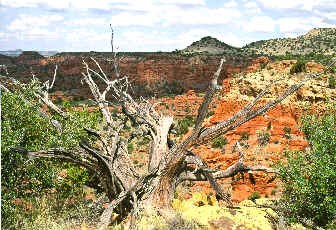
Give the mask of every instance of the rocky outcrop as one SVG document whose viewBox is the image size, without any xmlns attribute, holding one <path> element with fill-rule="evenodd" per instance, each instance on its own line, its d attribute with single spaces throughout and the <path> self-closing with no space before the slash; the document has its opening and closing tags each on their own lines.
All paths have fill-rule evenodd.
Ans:
<svg viewBox="0 0 336 230">
<path fill-rule="evenodd" d="M 12 64 L 13 64 L 14 60 L 13 62 L 13 58 L 5 55 L 0 54 L 0 65 L 4 65 L 8 66 Z"/>
<path fill-rule="evenodd" d="M 251 165 L 260 164 L 266 166 L 270 166 L 283 158 L 284 151 L 305 150 L 309 145 L 300 129 L 300 118 L 305 112 L 323 114 L 327 100 L 336 101 L 336 91 L 328 87 L 328 75 L 323 75 L 319 78 L 308 81 L 304 87 L 264 115 L 255 118 L 230 132 L 225 135 L 228 143 L 221 149 L 212 147 L 212 142 L 192 150 L 201 156 L 211 167 L 224 170 L 238 160 L 238 154 L 233 147 L 238 140 L 244 145 L 245 157 L 245 162 Z M 276 97 L 287 88 L 304 78 L 302 74 L 288 75 L 290 68 L 295 62 L 289 60 L 267 64 L 264 69 L 256 68 L 255 72 L 238 74 L 223 80 L 223 89 L 219 92 L 219 97 L 215 98 L 210 109 L 213 115 L 207 119 L 206 126 L 212 126 L 232 116 L 255 97 L 271 80 L 282 79 L 273 86 L 265 96 L 265 98 L 257 107 Z M 281 186 L 274 176 L 264 173 L 258 173 L 251 175 L 246 173 L 235 178 L 221 180 L 222 185 L 231 192 L 233 201 L 238 202 L 248 198 L 253 192 L 257 192 L 263 197 L 278 197 L 281 192 Z M 195 116 L 203 95 L 189 90 L 186 94 L 170 98 L 163 98 L 160 110 L 172 114 L 177 118 L 189 115 Z M 191 186 L 190 192 L 201 191 L 207 193 L 214 193 L 208 182 L 196 182 Z M 311 62 L 307 67 L 307 71 L 311 72 L 324 70 L 323 66 Z M 188 197 L 188 191 L 185 196 Z"/>
</svg>

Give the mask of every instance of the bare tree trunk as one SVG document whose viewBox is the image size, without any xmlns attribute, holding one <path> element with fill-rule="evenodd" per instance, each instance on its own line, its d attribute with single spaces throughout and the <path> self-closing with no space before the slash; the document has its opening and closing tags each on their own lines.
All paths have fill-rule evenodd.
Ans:
<svg viewBox="0 0 336 230">
<path fill-rule="evenodd" d="M 159 207 L 170 208 L 174 197 L 174 193 L 178 184 L 177 183 L 178 173 L 181 166 L 181 164 L 176 164 L 176 165 L 165 172 L 159 177 L 157 184 L 154 189 L 151 195 L 151 200 L 153 205 L 157 207 Z"/>
<path fill-rule="evenodd" d="M 170 128 L 171 128 L 173 122 L 173 118 L 169 116 L 162 116 L 158 121 L 158 126 L 157 124 L 156 132 L 157 132 L 152 141 L 152 146 L 151 146 L 149 162 L 148 166 L 148 170 L 149 172 L 157 168 L 164 155 L 168 150 L 168 146 L 167 142 Z"/>
</svg>

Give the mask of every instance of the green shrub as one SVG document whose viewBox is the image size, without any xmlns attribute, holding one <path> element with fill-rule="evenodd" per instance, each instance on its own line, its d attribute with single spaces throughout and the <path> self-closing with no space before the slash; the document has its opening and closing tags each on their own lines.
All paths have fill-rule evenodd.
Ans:
<svg viewBox="0 0 336 230">
<path fill-rule="evenodd" d="M 214 139 L 213 138 L 212 147 L 214 148 L 218 148 L 222 149 L 224 146 L 225 145 L 228 143 L 227 138 L 222 136 L 220 136 L 218 137 Z"/>
<path fill-rule="evenodd" d="M 265 69 L 267 65 L 267 63 L 261 62 L 260 65 L 260 69 Z"/>
<path fill-rule="evenodd" d="M 259 133 L 258 136 L 258 141 L 260 145 L 267 145 L 269 143 L 271 135 L 269 133 L 265 132 L 261 133 Z"/>
<path fill-rule="evenodd" d="M 288 139 L 292 138 L 291 137 L 290 135 L 291 133 L 291 128 L 287 126 L 286 125 L 283 129 L 284 133 L 284 137 Z"/>
<path fill-rule="evenodd" d="M 291 128 L 287 126 L 286 125 L 283 129 L 284 133 L 286 134 L 290 134 L 291 132 Z"/>
<path fill-rule="evenodd" d="M 194 125 L 194 118 L 192 116 L 188 115 L 186 117 L 178 121 L 178 123 L 176 129 L 177 134 L 180 135 L 186 134 L 188 132 L 189 128 L 190 127 Z"/>
<path fill-rule="evenodd" d="M 214 115 L 214 111 L 213 110 L 210 110 L 209 112 L 208 110 L 207 117 L 208 118 Z"/>
<path fill-rule="evenodd" d="M 128 143 L 127 148 L 129 154 L 131 154 L 133 152 L 134 148 L 134 147 L 133 143 Z"/>
<path fill-rule="evenodd" d="M 33 82 L 17 94 L 7 93 L 2 94 L 1 101 L 2 108 L 1 121 L 1 173 L 2 185 L 1 207 L 2 221 L 1 225 L 3 229 L 11 229 L 18 217 L 26 214 L 25 209 L 21 206 L 13 203 L 14 200 L 31 203 L 33 207 L 35 199 L 56 190 L 58 203 L 61 204 L 65 198 L 81 196 L 83 191 L 82 186 L 88 179 L 88 175 L 86 170 L 68 163 L 59 163 L 41 159 L 29 159 L 24 155 L 14 150 L 14 148 L 19 147 L 33 151 L 43 149 L 47 149 L 55 146 L 70 149 L 77 145 L 81 136 L 87 135 L 80 131 L 78 123 L 74 124 L 72 120 L 65 121 L 57 115 L 51 115 L 51 118 L 41 116 L 38 103 L 32 99 L 32 90 L 37 82 Z M 89 128 L 101 120 L 94 113 L 82 112 L 77 112 L 72 115 L 88 125 Z M 62 133 L 51 124 L 51 119 L 59 121 L 62 125 Z M 60 180 L 58 175 L 62 170 L 66 170 L 66 178 Z M 30 213 L 26 215 L 32 221 L 36 217 L 37 213 L 34 214 Z"/>
<path fill-rule="evenodd" d="M 269 122 L 268 122 L 267 126 L 267 130 L 271 130 L 272 129 L 272 125 L 271 121 Z"/>
<path fill-rule="evenodd" d="M 248 140 L 249 138 L 249 133 L 247 132 L 241 132 L 240 135 L 240 139 L 243 140 Z"/>
<path fill-rule="evenodd" d="M 302 218 L 308 218 L 316 224 L 323 227 L 327 225 L 331 226 L 331 222 L 336 219 L 336 191 L 335 187 L 336 183 L 336 114 L 334 110 L 332 113 L 323 117 L 319 117 L 315 115 L 311 115 L 307 116 L 302 119 L 302 128 L 307 138 L 312 146 L 312 152 L 293 152 L 285 154 L 288 159 L 278 165 L 280 178 L 282 179 L 284 189 L 282 193 L 283 195 L 281 202 L 282 206 L 285 207 L 284 213 L 291 221 L 298 221 Z"/>
<path fill-rule="evenodd" d="M 139 139 L 137 144 L 140 146 L 148 145 L 150 143 L 151 139 L 146 136 L 145 136 L 143 137 L 142 137 Z"/>
<path fill-rule="evenodd" d="M 336 80 L 334 76 L 332 75 L 328 78 L 329 84 L 329 88 L 334 89 L 336 88 Z"/>
<path fill-rule="evenodd" d="M 292 66 L 290 70 L 290 74 L 298 73 L 306 71 L 306 61 L 299 59 L 298 59 L 296 63 Z"/>
<path fill-rule="evenodd" d="M 256 201 L 254 200 L 261 198 L 260 194 L 259 193 L 255 191 L 256 192 L 254 192 L 247 198 L 250 200 L 254 202 Z"/>
<path fill-rule="evenodd" d="M 61 97 L 57 97 L 55 101 L 54 102 L 55 104 L 60 105 L 63 103 L 63 99 Z"/>
</svg>

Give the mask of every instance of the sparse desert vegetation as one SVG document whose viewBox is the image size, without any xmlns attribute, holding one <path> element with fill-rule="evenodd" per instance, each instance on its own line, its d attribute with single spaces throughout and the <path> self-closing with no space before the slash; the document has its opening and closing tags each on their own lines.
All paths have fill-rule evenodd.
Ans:
<svg viewBox="0 0 336 230">
<path fill-rule="evenodd" d="M 84 79 L 88 86 L 83 94 L 76 91 L 62 93 L 62 83 L 57 90 L 52 89 L 58 80 L 71 83 L 74 88 L 77 69 L 59 66 L 60 72 L 64 74 L 74 71 L 71 80 L 61 74 L 59 78 L 55 68 L 54 80 L 50 75 L 26 83 L 11 78 L 10 74 L 18 74 L 27 67 L 18 65 L 18 60 L 28 55 L 37 66 L 52 67 L 55 60 L 70 66 L 78 62 L 78 57 L 57 55 L 46 59 L 31 52 L 25 53 L 9 65 L 9 73 L 1 73 L 2 107 L 1 119 L 2 179 L 2 229 L 121 229 L 128 228 L 151 229 L 272 229 L 335 228 L 336 208 L 334 186 L 336 182 L 335 153 L 335 102 L 336 98 L 334 67 L 327 70 L 325 66 L 308 58 L 305 52 L 292 60 L 284 60 L 253 56 L 260 54 L 282 54 L 282 50 L 271 52 L 266 47 L 287 47 L 282 39 L 278 46 L 272 41 L 255 42 L 248 47 L 248 51 L 259 50 L 251 56 L 240 58 L 241 49 L 232 47 L 210 37 L 205 37 L 182 51 L 176 51 L 172 54 L 164 54 L 129 56 L 121 61 L 118 56 L 110 55 L 118 65 L 133 72 L 132 66 L 137 62 L 137 70 L 150 59 L 151 66 L 143 68 L 144 72 L 132 88 L 127 78 L 108 78 L 121 75 L 118 68 L 111 69 L 103 57 L 84 60 Z M 333 36 L 334 29 L 312 31 L 296 40 L 286 40 L 294 45 L 302 43 L 305 50 L 308 42 L 301 39 L 319 39 L 323 36 Z M 181 81 L 161 77 L 155 68 L 162 70 L 168 76 L 185 71 L 190 75 L 197 74 L 198 78 Z M 320 49 L 322 54 L 333 55 L 332 41 L 323 38 L 320 43 L 314 42 L 314 49 Z M 229 58 L 218 67 L 219 55 L 224 49 Z M 172 63 L 182 63 L 184 67 L 175 72 Z M 196 91 L 186 82 L 200 87 Z M 92 93 L 92 100 L 87 100 L 87 92 Z M 311 73 L 321 73 L 312 79 Z M 102 60 L 102 65 L 96 60 Z"/>
</svg>

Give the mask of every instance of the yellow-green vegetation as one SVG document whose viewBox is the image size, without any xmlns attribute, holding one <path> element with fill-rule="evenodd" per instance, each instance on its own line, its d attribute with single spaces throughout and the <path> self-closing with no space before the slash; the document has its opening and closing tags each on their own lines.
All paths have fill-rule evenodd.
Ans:
<svg viewBox="0 0 336 230">
<path fill-rule="evenodd" d="M 184 49 L 179 52 L 180 54 L 190 56 L 198 54 L 220 54 L 225 53 L 226 55 L 231 54 L 239 54 L 241 50 L 238 48 L 229 45 L 223 42 L 222 42 L 215 38 L 208 36 L 202 38 L 198 41 L 193 42 L 191 45 Z"/>
<path fill-rule="evenodd" d="M 178 123 L 176 129 L 178 135 L 182 135 L 187 133 L 189 129 L 189 127 L 193 126 L 194 124 L 194 118 L 192 116 L 188 115 L 186 117 L 178 121 Z"/>
<path fill-rule="evenodd" d="M 298 59 L 296 63 L 292 66 L 290 70 L 290 74 L 300 73 L 301 72 L 305 72 L 306 70 L 306 61 L 299 59 Z"/>
<path fill-rule="evenodd" d="M 249 44 L 243 47 L 243 50 L 247 53 L 251 54 L 274 55 L 284 55 L 288 53 L 293 54 L 298 54 L 302 55 L 307 54 L 316 54 L 335 55 L 335 46 L 336 28 L 318 28 L 312 30 L 305 34 L 294 38 L 280 38 L 265 40 L 256 41 Z"/>
<path fill-rule="evenodd" d="M 25 155 L 26 149 L 34 151 L 35 150 L 52 148 L 58 146 L 69 149 L 74 148 L 77 144 L 81 136 L 89 138 L 79 127 L 78 123 L 72 120 L 67 120 L 62 126 L 58 125 L 64 120 L 55 114 L 51 114 L 49 118 L 45 118 L 40 112 L 38 104 L 34 100 L 28 101 L 32 96 L 34 88 L 41 84 L 37 81 L 33 81 L 28 85 L 14 93 L 6 93 L 2 94 L 1 103 L 2 108 L 1 121 L 1 177 L 2 181 L 1 186 L 1 190 L 2 194 L 1 199 L 1 229 L 22 229 L 44 229 L 39 227 L 34 228 L 26 227 L 35 223 L 42 223 L 40 219 L 45 210 L 40 201 L 46 197 L 53 197 L 53 202 L 49 199 L 48 212 L 64 211 L 65 207 L 69 200 L 80 200 L 83 196 L 83 185 L 93 179 L 86 170 L 70 163 L 59 163 L 48 161 L 41 159 L 32 160 Z M 81 123 L 85 123 L 88 127 L 92 127 L 101 122 L 99 114 L 87 111 L 81 112 L 70 111 L 72 115 Z M 69 102 L 64 102 L 63 107 L 71 110 Z M 78 208 L 78 205 L 71 205 L 70 209 Z M 21 153 L 15 149 L 21 149 Z M 61 216 L 60 212 L 57 216 Z M 46 215 L 50 219 L 50 215 Z"/>
<path fill-rule="evenodd" d="M 283 207 L 283 215 L 287 217 L 289 221 L 299 222 L 303 219 L 309 220 L 316 225 L 328 229 L 336 229 L 336 195 L 335 191 L 336 173 L 336 111 L 333 104 L 331 108 L 325 116 L 307 115 L 302 118 L 302 129 L 311 145 L 311 151 L 291 152 L 284 154 L 288 158 L 278 165 L 279 171 L 279 175 L 283 182 L 283 187 L 282 196 L 280 202 Z"/>
<path fill-rule="evenodd" d="M 267 217 L 269 215 L 276 217 L 276 213 L 270 208 L 258 208 L 254 202 L 250 201 L 244 201 L 236 207 L 232 208 L 223 207 L 219 206 L 217 201 L 214 196 L 210 196 L 203 193 L 195 192 L 190 200 L 181 200 L 175 199 L 173 202 L 174 209 L 180 213 L 182 217 L 188 220 L 195 221 L 206 228 L 222 228 L 226 226 L 229 229 L 265 229 L 265 230 L 273 228 Z"/>
<path fill-rule="evenodd" d="M 99 220 L 99 216 L 103 209 L 101 202 L 97 199 L 97 201 L 81 199 L 67 199 L 66 203 L 52 195 L 36 198 L 30 202 L 23 200 L 17 200 L 16 203 L 24 208 L 24 212 L 17 210 L 14 214 L 15 218 L 10 225 L 5 226 L 1 229 L 24 229 L 31 230 L 40 229 L 57 230 L 80 229 L 94 229 L 97 220 Z"/>
<path fill-rule="evenodd" d="M 220 136 L 216 138 L 215 138 L 212 143 L 212 147 L 214 148 L 218 148 L 223 149 L 224 145 L 226 145 L 228 143 L 228 139 L 227 141 L 226 137 Z"/>
</svg>

